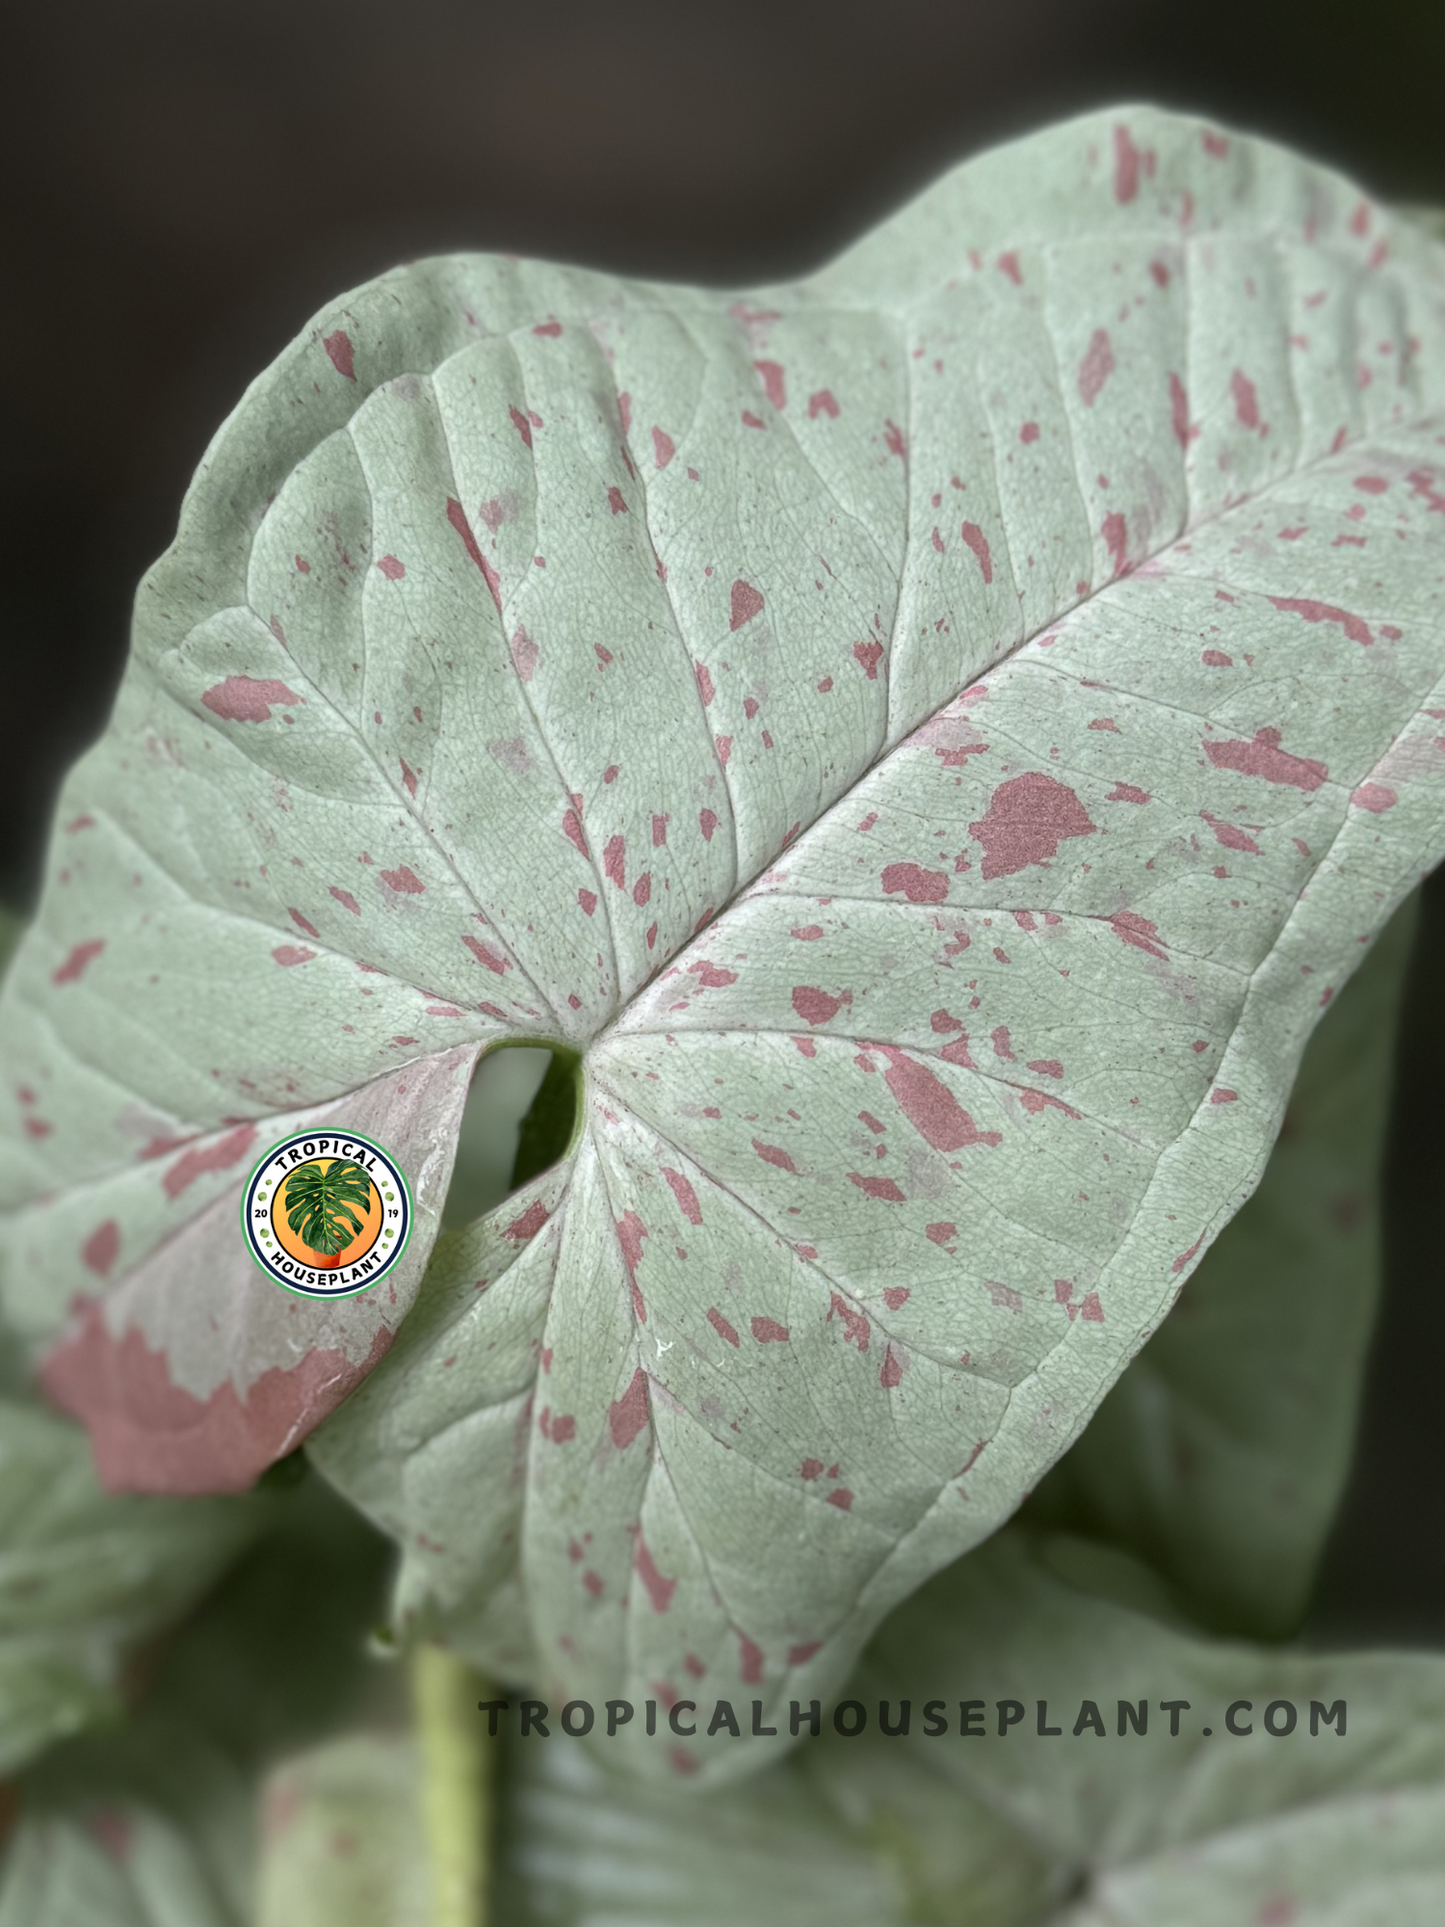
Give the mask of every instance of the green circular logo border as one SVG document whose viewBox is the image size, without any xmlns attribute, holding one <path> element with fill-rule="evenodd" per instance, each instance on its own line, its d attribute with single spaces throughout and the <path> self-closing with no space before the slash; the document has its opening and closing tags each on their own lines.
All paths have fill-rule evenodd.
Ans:
<svg viewBox="0 0 1445 1927">
<path fill-rule="evenodd" d="M 272 1144 L 251 1170 L 241 1195 L 240 1212 L 243 1241 L 254 1263 L 271 1284 L 312 1302 L 340 1300 L 357 1296 L 378 1284 L 393 1270 L 409 1244 L 415 1216 L 415 1205 L 408 1179 L 397 1158 L 386 1147 L 359 1131 L 330 1128 L 292 1132 Z M 340 1291 L 292 1284 L 277 1275 L 258 1250 L 251 1231 L 251 1208 L 257 1182 L 274 1155 L 294 1144 L 325 1138 L 345 1138 L 365 1145 L 380 1156 L 398 1181 L 405 1203 L 404 1225 L 396 1249 L 385 1258 L 374 1276 Z"/>
</svg>

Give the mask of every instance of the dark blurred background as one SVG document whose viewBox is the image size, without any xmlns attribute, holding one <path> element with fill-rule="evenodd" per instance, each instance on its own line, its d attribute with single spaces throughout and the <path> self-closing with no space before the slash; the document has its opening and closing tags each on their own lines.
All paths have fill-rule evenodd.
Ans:
<svg viewBox="0 0 1445 1927">
<path fill-rule="evenodd" d="M 1196 110 L 1301 147 L 1389 199 L 1445 205 L 1445 5 L 1433 0 L 1202 0 L 890 0 L 540 0 L 507 6 L 479 0 L 75 0 L 8 12 L 1 135 L 9 295 L 0 306 L 1 527 L 8 552 L 0 645 L 9 726 L 0 771 L 0 901 L 31 906 L 59 773 L 103 725 L 124 660 L 130 599 L 139 574 L 170 539 L 181 493 L 210 433 L 256 373 L 325 300 L 401 260 L 452 248 L 518 250 L 643 274 L 731 283 L 804 271 L 957 159 L 1056 117 L 1132 97 Z M 1445 905 L 1437 878 L 1416 980 L 1391 1178 L 1391 1270 L 1357 1478 L 1327 1563 L 1320 1627 L 1445 1637 L 1445 1512 L 1438 1492 L 1445 1430 L 1445 1315 L 1438 1207 Z"/>
</svg>

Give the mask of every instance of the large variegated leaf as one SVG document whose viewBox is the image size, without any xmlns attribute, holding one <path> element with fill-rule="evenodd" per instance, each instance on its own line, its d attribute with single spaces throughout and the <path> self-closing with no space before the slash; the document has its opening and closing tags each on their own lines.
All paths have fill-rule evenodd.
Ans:
<svg viewBox="0 0 1445 1927">
<path fill-rule="evenodd" d="M 1362 1379 L 1379 1287 L 1381 1248 L 1379 1201 L 1399 1006 L 1418 904 L 1413 897 L 1398 911 L 1361 969 L 1327 1012 L 1304 1055 L 1280 1135 L 1259 1188 L 1210 1249 L 1167 1322 L 1115 1385 L 1084 1433 L 1031 1498 L 1030 1515 L 1126 1545 L 1167 1574 L 1198 1617 L 1222 1630 L 1271 1639 L 1296 1630 L 1306 1610 L 1316 1568 L 1350 1468 Z"/>
<path fill-rule="evenodd" d="M 448 1257 L 426 1337 L 372 1379 L 323 1452 L 336 1478 L 384 1502 L 455 1612 L 506 1597 L 549 1682 L 597 1697 L 699 1675 L 774 1699 L 835 1688 L 872 1624 L 932 1570 L 994 1529 L 1074 1435 L 1260 1173 L 1305 1036 L 1395 902 L 1445 850 L 1445 256 L 1342 183 L 1274 149 L 1144 110 L 1081 121 L 966 166 L 812 280 L 739 298 L 465 256 L 397 272 L 328 311 L 257 383 L 211 447 L 172 548 L 140 590 L 132 662 L 109 733 L 68 783 L 44 902 L 0 1009 L 14 1104 L 0 1158 L 6 1308 L 61 1402 L 87 1418 L 113 1484 L 238 1486 L 320 1420 L 380 1359 L 411 1303 L 436 1225 L 470 1065 L 504 1040 L 555 1042 L 584 1053 L 580 1135 L 552 1180 Z M 417 1183 L 417 1232 L 393 1287 L 332 1306 L 286 1300 L 253 1269 L 234 1231 L 235 1190 L 254 1149 L 299 1118 L 348 1122 L 387 1140 Z"/>
</svg>

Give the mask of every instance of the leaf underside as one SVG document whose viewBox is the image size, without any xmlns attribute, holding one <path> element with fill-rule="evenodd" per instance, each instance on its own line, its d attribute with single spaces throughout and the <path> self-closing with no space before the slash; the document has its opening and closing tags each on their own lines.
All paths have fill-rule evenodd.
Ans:
<svg viewBox="0 0 1445 1927">
<path fill-rule="evenodd" d="M 1002 1522 L 1075 1436 L 1262 1171 L 1305 1038 L 1394 906 L 1445 850 L 1445 266 L 1434 242 L 1279 150 L 1145 109 L 1068 124 L 962 168 L 810 281 L 735 297 L 472 256 L 399 270 L 328 311 L 256 384 L 208 451 L 173 547 L 140 589 L 132 660 L 109 733 L 67 784 L 44 903 L 0 1004 L 0 1044 L 20 1091 L 0 1152 L 5 1309 L 56 1398 L 88 1421 L 113 1484 L 196 1490 L 244 1484 L 351 1394 L 311 1444 L 326 1472 L 405 1544 L 399 1603 L 483 1658 L 595 1700 L 700 1680 L 768 1703 L 833 1691 L 887 1608 Z M 378 1135 L 412 1178 L 417 1226 L 392 1292 L 282 1307 L 235 1238 L 235 1188 L 264 1145 L 303 1118 Z M 508 1041 L 577 1052 L 584 1086 L 570 1156 L 431 1257 L 467 1082 L 478 1054 Z M 698 1741 L 690 1757 L 726 1774 L 737 1758 Z"/>
</svg>

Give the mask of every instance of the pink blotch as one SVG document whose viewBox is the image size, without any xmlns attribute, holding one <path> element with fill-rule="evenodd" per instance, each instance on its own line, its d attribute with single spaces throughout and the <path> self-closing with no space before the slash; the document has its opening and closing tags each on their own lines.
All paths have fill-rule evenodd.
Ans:
<svg viewBox="0 0 1445 1927">
<path fill-rule="evenodd" d="M 207 1147 L 194 1147 L 185 1151 L 165 1173 L 161 1185 L 168 1199 L 174 1200 L 202 1175 L 229 1169 L 245 1157 L 257 1139 L 257 1131 L 250 1125 L 240 1125 Z"/>
<path fill-rule="evenodd" d="M 272 706 L 290 706 L 299 704 L 304 700 L 281 681 L 237 675 L 228 677 L 205 692 L 201 698 L 203 705 L 224 720 L 255 723 L 270 720 Z"/>
<path fill-rule="evenodd" d="M 120 1233 L 118 1223 L 113 1219 L 107 1219 L 93 1231 L 82 1246 L 81 1257 L 88 1269 L 98 1276 L 105 1277 L 114 1265 L 120 1249 Z"/>
<path fill-rule="evenodd" d="M 791 996 L 792 1006 L 795 1012 L 803 1021 L 816 1025 L 830 1022 L 845 1002 L 844 998 L 834 996 L 817 986 L 794 986 Z"/>
<path fill-rule="evenodd" d="M 750 1322 L 751 1333 L 757 1343 L 787 1342 L 790 1337 L 789 1329 L 772 1318 L 765 1316 L 754 1316 Z"/>
<path fill-rule="evenodd" d="M 960 533 L 963 540 L 977 558 L 985 586 L 992 583 L 993 573 L 990 548 L 984 533 L 976 523 L 964 521 L 961 526 Z"/>
<path fill-rule="evenodd" d="M 1132 947 L 1136 947 L 1161 960 L 1168 961 L 1167 952 L 1163 947 L 1156 924 L 1135 912 L 1126 910 L 1117 912 L 1106 920 L 1119 938 Z"/>
<path fill-rule="evenodd" d="M 1325 763 L 1292 755 L 1280 749 L 1281 731 L 1270 726 L 1257 731 L 1252 741 L 1233 739 L 1222 741 L 1203 740 L 1202 746 L 1210 762 L 1217 768 L 1227 769 L 1309 792 L 1319 788 L 1329 775 Z"/>
<path fill-rule="evenodd" d="M 1202 652 L 1201 660 L 1206 666 L 1217 667 L 1233 667 L 1233 659 L 1226 653 L 1218 649 L 1210 648 Z"/>
<path fill-rule="evenodd" d="M 515 671 L 522 682 L 530 683 L 536 668 L 539 656 L 538 647 L 528 635 L 524 627 L 519 626 L 510 639 L 509 650 Z"/>
<path fill-rule="evenodd" d="M 52 973 L 51 981 L 56 987 L 79 981 L 90 964 L 106 948 L 106 939 L 92 939 L 75 944 L 63 962 Z"/>
<path fill-rule="evenodd" d="M 827 1495 L 826 1502 L 833 1505 L 846 1512 L 851 1510 L 854 1494 L 849 1488 L 837 1487 Z"/>
<path fill-rule="evenodd" d="M 335 370 L 346 379 L 355 382 L 353 344 L 345 331 L 338 330 L 323 338 L 322 345 Z"/>
<path fill-rule="evenodd" d="M 1116 783 L 1112 791 L 1104 799 L 1111 802 L 1125 802 L 1137 805 L 1143 805 L 1151 802 L 1151 793 L 1135 786 L 1121 781 Z"/>
<path fill-rule="evenodd" d="M 885 424 L 885 443 L 891 454 L 906 462 L 907 458 L 907 439 L 903 430 L 889 418 Z"/>
<path fill-rule="evenodd" d="M 868 680 L 872 681 L 876 680 L 878 665 L 884 653 L 882 644 L 876 641 L 865 643 L 855 643 L 851 649 L 855 658 L 864 669 Z"/>
<path fill-rule="evenodd" d="M 683 1215 L 688 1222 L 696 1226 L 702 1224 L 702 1215 L 694 1188 L 686 1176 L 664 1165 L 662 1173 L 672 1192 Z"/>
<path fill-rule="evenodd" d="M 913 862 L 896 862 L 885 866 L 881 874 L 882 889 L 887 894 L 902 894 L 910 903 L 935 903 L 946 900 L 950 881 L 946 872 L 926 870 Z"/>
<path fill-rule="evenodd" d="M 316 953 L 302 946 L 283 945 L 273 949 L 271 953 L 273 960 L 282 967 L 294 967 L 313 960 Z"/>
<path fill-rule="evenodd" d="M 502 609 L 499 579 L 494 569 L 481 552 L 462 505 L 454 498 L 448 497 L 446 508 L 447 520 L 462 541 L 465 551 L 483 576 L 499 615 Z"/>
<path fill-rule="evenodd" d="M 1229 1104 L 1238 1101 L 1238 1093 L 1232 1089 L 1225 1087 L 1215 1087 L 1210 1094 L 1210 1104 L 1215 1105 Z"/>
<path fill-rule="evenodd" d="M 620 834 L 614 834 L 608 841 L 604 850 L 604 874 L 619 888 L 625 888 L 625 837 Z"/>
<path fill-rule="evenodd" d="M 462 941 L 465 947 L 471 952 L 475 959 L 493 974 L 501 976 L 509 966 L 509 961 L 493 950 L 483 941 L 471 934 L 463 934 Z"/>
<path fill-rule="evenodd" d="M 839 414 L 839 406 L 831 391 L 825 387 L 810 396 L 807 411 L 809 419 L 816 419 L 820 414 L 836 420 Z"/>
<path fill-rule="evenodd" d="M 723 1339 L 736 1349 L 740 1346 L 739 1336 L 734 1326 L 715 1308 L 710 1308 L 706 1314 L 708 1321 Z"/>
<path fill-rule="evenodd" d="M 797 1176 L 796 1166 L 791 1156 L 784 1148 L 765 1143 L 755 1137 L 751 1142 L 753 1150 L 761 1160 L 770 1165 Z"/>
<path fill-rule="evenodd" d="M 850 1181 L 871 1198 L 883 1202 L 900 1203 L 905 1201 L 904 1194 L 893 1180 L 849 1172 L 848 1176 Z"/>
<path fill-rule="evenodd" d="M 1234 825 L 1216 818 L 1211 812 L 1205 810 L 1200 812 L 1201 819 L 1210 827 L 1218 843 L 1225 847 L 1245 853 L 1261 854 L 1260 847 L 1246 831 Z"/>
<path fill-rule="evenodd" d="M 1340 624 L 1348 639 L 1365 646 L 1372 646 L 1373 638 L 1370 629 L 1362 619 L 1338 607 L 1310 598 L 1286 598 L 1270 596 L 1269 600 L 1276 609 L 1298 615 L 1310 624 L 1325 622 Z"/>
<path fill-rule="evenodd" d="M 526 1242 L 536 1235 L 548 1221 L 549 1213 L 539 1198 L 533 1201 L 520 1215 L 506 1226 L 501 1235 L 514 1242 Z"/>
<path fill-rule="evenodd" d="M 1172 429 L 1181 449 L 1187 449 L 1192 433 L 1189 421 L 1187 392 L 1183 383 L 1177 373 L 1171 371 L 1169 378 Z"/>
<path fill-rule="evenodd" d="M 320 934 L 307 918 L 295 907 L 289 909 L 288 913 L 295 924 L 308 936 L 315 940 L 320 942 Z"/>
<path fill-rule="evenodd" d="M 1114 577 L 1118 576 L 1127 569 L 1127 526 L 1126 517 L 1118 511 L 1112 511 L 1105 516 L 1102 526 L 1102 534 L 1112 562 Z"/>
<path fill-rule="evenodd" d="M 699 826 L 705 841 L 710 842 L 719 820 L 716 814 L 711 809 L 705 808 L 699 811 Z"/>
<path fill-rule="evenodd" d="M 1000 254 L 997 261 L 997 267 L 1017 286 L 1022 285 L 1023 279 L 1017 253 L 1011 250 Z"/>
<path fill-rule="evenodd" d="M 392 870 L 384 870 L 380 872 L 381 879 L 391 890 L 406 894 L 424 894 L 425 886 L 407 864 Z"/>
<path fill-rule="evenodd" d="M 402 579 L 406 573 L 405 565 L 391 553 L 380 557 L 375 566 L 388 581 L 396 581 Z"/>
<path fill-rule="evenodd" d="M 754 366 L 761 380 L 769 402 L 774 408 L 781 411 L 786 407 L 785 371 L 777 362 L 769 360 L 755 360 Z"/>
<path fill-rule="evenodd" d="M 1259 413 L 1257 391 L 1254 383 L 1237 368 L 1231 375 L 1230 388 L 1235 407 L 1236 418 L 1240 425 L 1249 430 L 1258 430 L 1261 426 Z"/>
<path fill-rule="evenodd" d="M 564 833 L 577 849 L 582 856 L 590 861 L 590 851 L 586 840 L 578 810 L 574 807 L 570 807 L 564 811 L 562 826 Z"/>
<path fill-rule="evenodd" d="M 629 513 L 628 508 L 619 487 L 613 485 L 608 487 L 607 495 L 610 511 L 613 516 Z"/>
<path fill-rule="evenodd" d="M 666 468 L 675 455 L 675 444 L 671 436 L 659 427 L 655 426 L 650 430 L 654 451 L 655 466 L 659 470 Z"/>
<path fill-rule="evenodd" d="M 883 1296 L 887 1309 L 895 1311 L 899 1310 L 907 1301 L 911 1294 L 910 1288 L 902 1286 L 884 1287 Z"/>
<path fill-rule="evenodd" d="M 1141 156 L 1126 126 L 1119 124 L 1114 127 L 1114 166 L 1113 189 L 1116 201 L 1121 205 L 1131 202 L 1137 197 Z"/>
<path fill-rule="evenodd" d="M 648 1420 L 648 1393 L 646 1373 L 639 1365 L 621 1398 L 610 1403 L 608 1410 L 608 1425 L 613 1444 L 620 1450 L 626 1449 L 646 1427 Z"/>
<path fill-rule="evenodd" d="M 645 1588 L 654 1611 L 661 1614 L 668 1610 L 677 1584 L 676 1579 L 664 1577 L 657 1568 L 640 1532 L 637 1537 L 634 1560 L 635 1569 Z"/>
<path fill-rule="evenodd" d="M 1108 332 L 1100 328 L 1093 331 L 1087 351 L 1080 362 L 1077 374 L 1078 391 L 1086 406 L 1092 406 L 1116 365 Z"/>
<path fill-rule="evenodd" d="M 1004 781 L 993 791 L 985 816 L 969 824 L 970 834 L 983 846 L 985 854 L 981 868 L 982 880 L 991 881 L 1054 858 L 1063 840 L 1097 833 L 1074 791 L 1043 772 L 1028 772 Z"/>
<path fill-rule="evenodd" d="M 1026 445 L 1031 444 L 1039 439 L 1040 433 L 1039 423 L 1030 419 L 1022 424 L 1019 431 L 1019 441 Z"/>
<path fill-rule="evenodd" d="M 360 915 L 360 908 L 358 902 L 350 893 L 338 886 L 331 886 L 329 892 L 332 898 L 353 915 Z"/>
<path fill-rule="evenodd" d="M 1394 807 L 1398 800 L 1396 791 L 1389 786 L 1372 781 L 1366 781 L 1352 791 L 1351 802 L 1358 807 L 1375 814 L 1380 814 Z"/>
<path fill-rule="evenodd" d="M 738 1634 L 740 1649 L 740 1676 L 744 1684 L 757 1685 L 762 1683 L 764 1675 L 764 1655 L 759 1646 L 739 1629 Z"/>
</svg>

